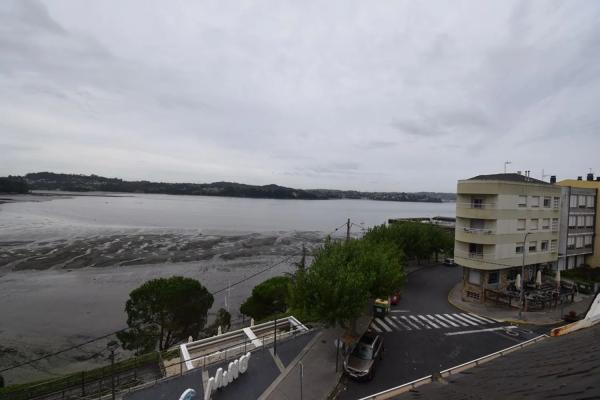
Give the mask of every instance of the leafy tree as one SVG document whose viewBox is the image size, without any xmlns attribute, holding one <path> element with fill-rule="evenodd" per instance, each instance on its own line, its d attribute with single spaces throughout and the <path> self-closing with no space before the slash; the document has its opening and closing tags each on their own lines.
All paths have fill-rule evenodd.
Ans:
<svg viewBox="0 0 600 400">
<path fill-rule="evenodd" d="M 201 283 L 196 280 L 189 278 L 175 276 L 168 278 L 162 278 L 150 280 L 131 292 L 125 308 L 128 316 L 127 323 L 130 329 L 117 335 L 122 344 L 123 348 L 141 353 L 150 351 L 158 345 L 159 350 L 164 350 L 181 341 L 186 340 L 189 336 L 197 337 L 206 324 L 207 313 L 213 303 L 213 297 Z"/>
<path fill-rule="evenodd" d="M 354 322 L 363 313 L 374 298 L 388 296 L 403 284 L 405 275 L 401 261 L 402 257 L 397 248 L 386 243 L 379 243 L 363 240 L 353 240 L 343 243 L 328 242 L 316 255 L 310 268 L 298 276 L 292 292 L 292 305 L 306 315 L 330 326 L 340 325 L 345 328 L 354 328 Z"/>
<path fill-rule="evenodd" d="M 221 327 L 223 332 L 225 332 L 229 330 L 231 326 L 231 315 L 225 308 L 220 308 L 217 312 L 215 320 L 206 330 L 206 336 L 213 336 L 217 334 L 219 325 Z"/>
<path fill-rule="evenodd" d="M 387 243 L 396 248 L 401 254 L 405 254 L 410 259 L 416 259 L 418 263 L 423 259 L 429 258 L 433 255 L 437 258 L 438 253 L 452 254 L 454 243 L 453 235 L 449 232 L 438 226 L 416 222 L 397 222 L 392 224 L 376 226 L 370 229 L 364 237 L 365 240 L 376 243 Z"/>
<path fill-rule="evenodd" d="M 255 319 L 260 320 L 274 314 L 285 312 L 288 307 L 289 291 L 289 287 L 291 283 L 291 278 L 287 276 L 280 276 L 271 278 L 254 287 L 251 295 L 240 307 L 240 312 Z"/>
</svg>

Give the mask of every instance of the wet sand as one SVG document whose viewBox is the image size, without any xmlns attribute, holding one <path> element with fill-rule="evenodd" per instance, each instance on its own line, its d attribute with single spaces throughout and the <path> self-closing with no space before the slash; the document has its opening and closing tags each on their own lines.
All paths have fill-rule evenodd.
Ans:
<svg viewBox="0 0 600 400">
<path fill-rule="evenodd" d="M 291 255 L 300 255 L 303 242 L 310 249 L 318 247 L 324 237 L 319 232 L 286 232 L 251 234 L 207 235 L 196 232 L 151 230 L 143 232 L 137 229 L 129 231 L 92 231 L 86 236 L 29 240 L 20 236 L 17 241 L 1 238 L 0 247 L 0 369 L 127 327 L 124 305 L 130 291 L 150 279 L 178 275 L 196 278 L 213 293 Z M 15 383 L 106 364 L 106 354 L 91 357 L 105 348 L 107 339 L 38 363 L 3 373 L 7 383 Z M 255 285 L 266 279 L 292 270 L 296 257 L 271 270 L 230 289 L 226 299 L 226 291 L 216 295 L 212 312 L 221 307 L 228 307 L 234 319 L 241 318 L 238 307 L 247 297 Z"/>
</svg>

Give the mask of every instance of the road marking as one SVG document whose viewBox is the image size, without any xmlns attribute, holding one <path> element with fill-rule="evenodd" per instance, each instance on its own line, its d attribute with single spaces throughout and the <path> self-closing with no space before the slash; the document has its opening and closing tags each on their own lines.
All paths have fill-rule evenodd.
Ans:
<svg viewBox="0 0 600 400">
<path fill-rule="evenodd" d="M 405 316 L 401 316 L 400 318 L 401 318 L 411 326 L 417 330 L 420 330 L 421 328 L 412 322 L 409 318 Z"/>
<path fill-rule="evenodd" d="M 427 329 L 431 329 L 431 327 L 430 326 L 425 324 L 419 320 L 416 316 L 410 315 L 412 316 L 408 316 L 412 319 L 417 323 L 418 323 L 423 326 Z"/>
<path fill-rule="evenodd" d="M 502 326 L 504 327 L 499 327 L 489 328 L 474 330 L 462 331 L 445 333 L 446 336 L 462 335 L 467 334 L 486 332 L 490 332 L 495 331 L 513 329 L 517 327 L 513 326 Z"/>
<path fill-rule="evenodd" d="M 447 325 L 439 319 L 437 319 L 432 315 L 426 315 L 426 317 L 434 321 L 438 324 L 445 328 L 449 328 L 449 325 Z"/>
<path fill-rule="evenodd" d="M 438 329 L 439 327 L 439 326 L 432 322 L 428 320 L 425 316 L 421 315 L 418 315 L 418 317 L 434 328 Z"/>
<path fill-rule="evenodd" d="M 473 322 L 459 314 L 453 314 L 454 317 L 463 321 L 471 325 L 471 326 L 475 326 L 480 325 Z"/>
<path fill-rule="evenodd" d="M 375 318 L 375 320 L 378 324 L 378 325 L 384 329 L 388 332 L 392 332 L 392 329 L 385 324 L 380 318 Z"/>
<path fill-rule="evenodd" d="M 392 313 L 406 313 L 410 312 L 410 310 L 391 310 Z"/>
<path fill-rule="evenodd" d="M 394 316 L 390 317 L 392 318 L 399 324 L 404 328 L 409 331 L 413 329 L 409 327 L 409 326 L 400 321 L 398 317 Z"/>
<path fill-rule="evenodd" d="M 454 327 L 459 327 L 459 325 L 453 322 L 439 314 L 435 314 L 436 317 L 440 320 L 442 320 L 451 325 Z"/>
<path fill-rule="evenodd" d="M 396 329 L 400 329 L 400 327 L 394 323 L 391 319 L 392 318 L 386 317 L 384 319 L 386 323 L 387 323 L 391 326 Z"/>
<path fill-rule="evenodd" d="M 472 316 L 489 322 L 490 323 L 498 323 L 498 321 L 493 320 L 493 319 L 478 315 L 473 313 L 469 313 L 469 315 L 473 315 Z"/>
<path fill-rule="evenodd" d="M 460 326 L 464 326 L 468 327 L 470 325 L 468 325 L 462 321 L 454 318 L 452 315 L 448 314 L 444 314 L 444 316 L 450 319 L 460 325 Z"/>
<path fill-rule="evenodd" d="M 377 326 L 373 321 L 370 326 L 378 333 L 382 333 L 382 330 L 378 327 Z"/>
<path fill-rule="evenodd" d="M 461 316 L 478 324 L 488 324 L 488 322 L 487 321 L 483 321 L 476 318 L 468 314 L 464 314 L 464 312 Z"/>
</svg>

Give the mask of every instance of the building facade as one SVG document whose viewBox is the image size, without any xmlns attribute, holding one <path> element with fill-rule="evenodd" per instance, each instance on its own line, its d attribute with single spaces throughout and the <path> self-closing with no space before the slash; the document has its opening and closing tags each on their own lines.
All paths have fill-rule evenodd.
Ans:
<svg viewBox="0 0 600 400">
<path fill-rule="evenodd" d="M 455 262 L 463 268 L 463 284 L 462 295 L 464 299 L 481 302 L 485 301 L 486 289 L 495 290 L 502 290 L 513 284 L 524 262 L 526 280 L 533 280 L 538 269 L 555 265 L 558 259 L 559 232 L 561 205 L 561 188 L 555 185 L 516 173 L 481 175 L 457 182 L 455 244 Z"/>
<path fill-rule="evenodd" d="M 564 270 L 587 265 L 593 267 L 600 267 L 600 240 L 598 240 L 598 228 L 600 224 L 600 216 L 598 212 L 600 204 L 598 194 L 600 187 L 600 178 L 594 179 L 593 174 L 588 174 L 585 181 L 581 177 L 576 180 L 564 180 L 556 184 L 562 188 L 561 198 L 563 206 L 561 212 L 561 218 L 558 269 Z"/>
</svg>

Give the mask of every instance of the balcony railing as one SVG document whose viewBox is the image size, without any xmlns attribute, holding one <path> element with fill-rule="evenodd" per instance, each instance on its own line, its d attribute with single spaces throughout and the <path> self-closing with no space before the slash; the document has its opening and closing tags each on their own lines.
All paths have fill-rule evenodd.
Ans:
<svg viewBox="0 0 600 400">
<path fill-rule="evenodd" d="M 493 259 L 495 253 L 491 252 L 482 252 L 478 251 L 474 252 L 468 251 L 456 250 L 455 253 L 456 256 L 471 259 L 478 260 Z"/>
<path fill-rule="evenodd" d="M 480 228 L 463 227 L 459 227 L 460 230 L 461 228 L 464 232 L 476 234 L 480 234 L 487 235 L 494 234 L 494 232 L 492 229 Z"/>
<path fill-rule="evenodd" d="M 469 202 L 458 202 L 456 203 L 459 208 L 482 209 L 495 209 L 496 207 L 496 203 L 489 203 Z"/>
</svg>

